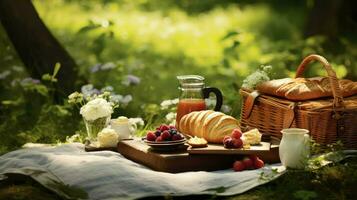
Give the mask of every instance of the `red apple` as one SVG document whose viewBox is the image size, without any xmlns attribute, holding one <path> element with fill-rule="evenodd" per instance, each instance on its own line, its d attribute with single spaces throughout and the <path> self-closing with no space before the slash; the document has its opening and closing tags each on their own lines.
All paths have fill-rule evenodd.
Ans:
<svg viewBox="0 0 357 200">
<path fill-rule="evenodd" d="M 257 158 L 257 159 L 254 163 L 254 168 L 257 169 L 264 167 L 264 161 L 260 160 L 262 159 Z"/>
<path fill-rule="evenodd" d="M 245 168 L 245 166 L 243 162 L 241 161 L 235 161 L 233 165 L 233 170 L 236 171 L 243 171 Z"/>
<path fill-rule="evenodd" d="M 239 139 L 241 138 L 242 134 L 241 130 L 237 128 L 235 129 L 233 129 L 231 136 L 232 134 L 232 138 Z"/>
<path fill-rule="evenodd" d="M 232 139 L 233 141 L 233 146 L 236 148 L 241 148 L 243 146 L 243 142 L 239 137 L 238 139 L 234 138 Z"/>
<path fill-rule="evenodd" d="M 246 169 L 250 169 L 253 168 L 254 163 L 253 162 L 249 157 L 245 157 L 242 161 Z"/>
</svg>

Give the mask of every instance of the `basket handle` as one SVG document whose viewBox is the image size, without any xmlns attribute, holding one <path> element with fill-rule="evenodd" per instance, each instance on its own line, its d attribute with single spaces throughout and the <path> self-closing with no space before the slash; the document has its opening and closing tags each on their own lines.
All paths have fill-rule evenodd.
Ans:
<svg viewBox="0 0 357 200">
<path fill-rule="evenodd" d="M 334 99 L 333 103 L 335 107 L 339 107 L 343 106 L 343 98 L 342 93 L 338 79 L 335 72 L 332 68 L 328 61 L 323 57 L 319 55 L 315 54 L 311 54 L 303 59 L 303 60 L 297 69 L 295 78 L 303 77 L 302 76 L 304 71 L 308 64 L 312 61 L 318 61 L 323 64 L 323 66 L 327 72 Z"/>
</svg>

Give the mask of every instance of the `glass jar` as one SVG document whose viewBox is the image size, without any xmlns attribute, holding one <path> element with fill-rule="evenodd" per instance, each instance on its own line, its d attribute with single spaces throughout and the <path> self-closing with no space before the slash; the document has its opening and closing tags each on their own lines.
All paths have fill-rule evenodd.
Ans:
<svg viewBox="0 0 357 200">
<path fill-rule="evenodd" d="M 84 118 L 83 117 L 85 125 L 86 126 L 87 134 L 89 141 L 95 141 L 97 140 L 97 136 L 99 132 L 109 125 L 109 123 L 111 118 L 110 114 L 109 116 L 99 118 L 95 120 L 87 120 Z"/>
<path fill-rule="evenodd" d="M 209 97 L 210 93 L 214 93 L 216 97 L 216 104 L 214 110 L 218 112 L 221 108 L 223 101 L 222 93 L 219 89 L 212 87 L 205 87 L 204 82 L 204 77 L 196 75 L 186 75 L 182 76 L 177 76 L 178 81 L 179 79 L 180 87 L 179 86 L 180 93 L 179 102 L 177 108 L 176 122 L 176 126 L 178 126 L 180 119 L 185 115 L 193 111 L 206 110 L 206 106 L 205 99 Z"/>
</svg>

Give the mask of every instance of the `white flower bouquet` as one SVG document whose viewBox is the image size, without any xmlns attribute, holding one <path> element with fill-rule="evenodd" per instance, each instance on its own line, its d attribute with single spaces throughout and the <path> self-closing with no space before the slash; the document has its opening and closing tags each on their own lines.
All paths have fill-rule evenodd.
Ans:
<svg viewBox="0 0 357 200">
<path fill-rule="evenodd" d="M 90 140 L 94 140 L 97 138 L 97 134 L 103 129 L 108 126 L 109 123 L 111 118 L 111 114 L 113 113 L 113 109 L 110 103 L 105 100 L 106 99 L 101 98 L 97 98 L 88 102 L 88 103 L 81 107 L 80 112 L 80 113 L 83 117 L 87 131 L 89 139 Z"/>
<path fill-rule="evenodd" d="M 111 118 L 111 114 L 112 114 L 115 108 L 119 107 L 119 103 L 117 102 L 110 101 L 111 97 L 110 92 L 106 91 L 101 94 L 97 95 L 97 94 L 89 96 L 78 92 L 75 92 L 68 96 L 69 100 L 67 101 L 72 104 L 81 105 L 80 109 L 80 113 L 84 119 L 89 141 L 95 141 L 99 132 L 103 129 L 108 126 Z"/>
</svg>

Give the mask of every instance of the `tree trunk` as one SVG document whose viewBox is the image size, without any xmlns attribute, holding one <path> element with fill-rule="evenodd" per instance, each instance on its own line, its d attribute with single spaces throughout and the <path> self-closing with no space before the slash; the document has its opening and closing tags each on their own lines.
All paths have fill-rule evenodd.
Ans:
<svg viewBox="0 0 357 200">
<path fill-rule="evenodd" d="M 61 68 L 57 76 L 58 80 L 56 88 L 57 96 L 62 96 L 67 95 L 73 91 L 78 74 L 75 62 L 67 52 L 50 32 L 39 16 L 31 1 L 32 0 L 0 0 L 0 20 L 19 56 L 32 77 L 40 79 L 43 74 L 48 73 L 52 73 L 56 62 L 61 63 Z"/>
<path fill-rule="evenodd" d="M 305 32 L 305 36 L 320 35 L 324 35 L 330 38 L 334 38 L 336 37 L 339 30 L 338 29 L 338 19 L 340 12 L 341 5 L 343 2 L 343 0 L 315 0 L 312 8 L 310 11 L 307 22 Z"/>
</svg>

